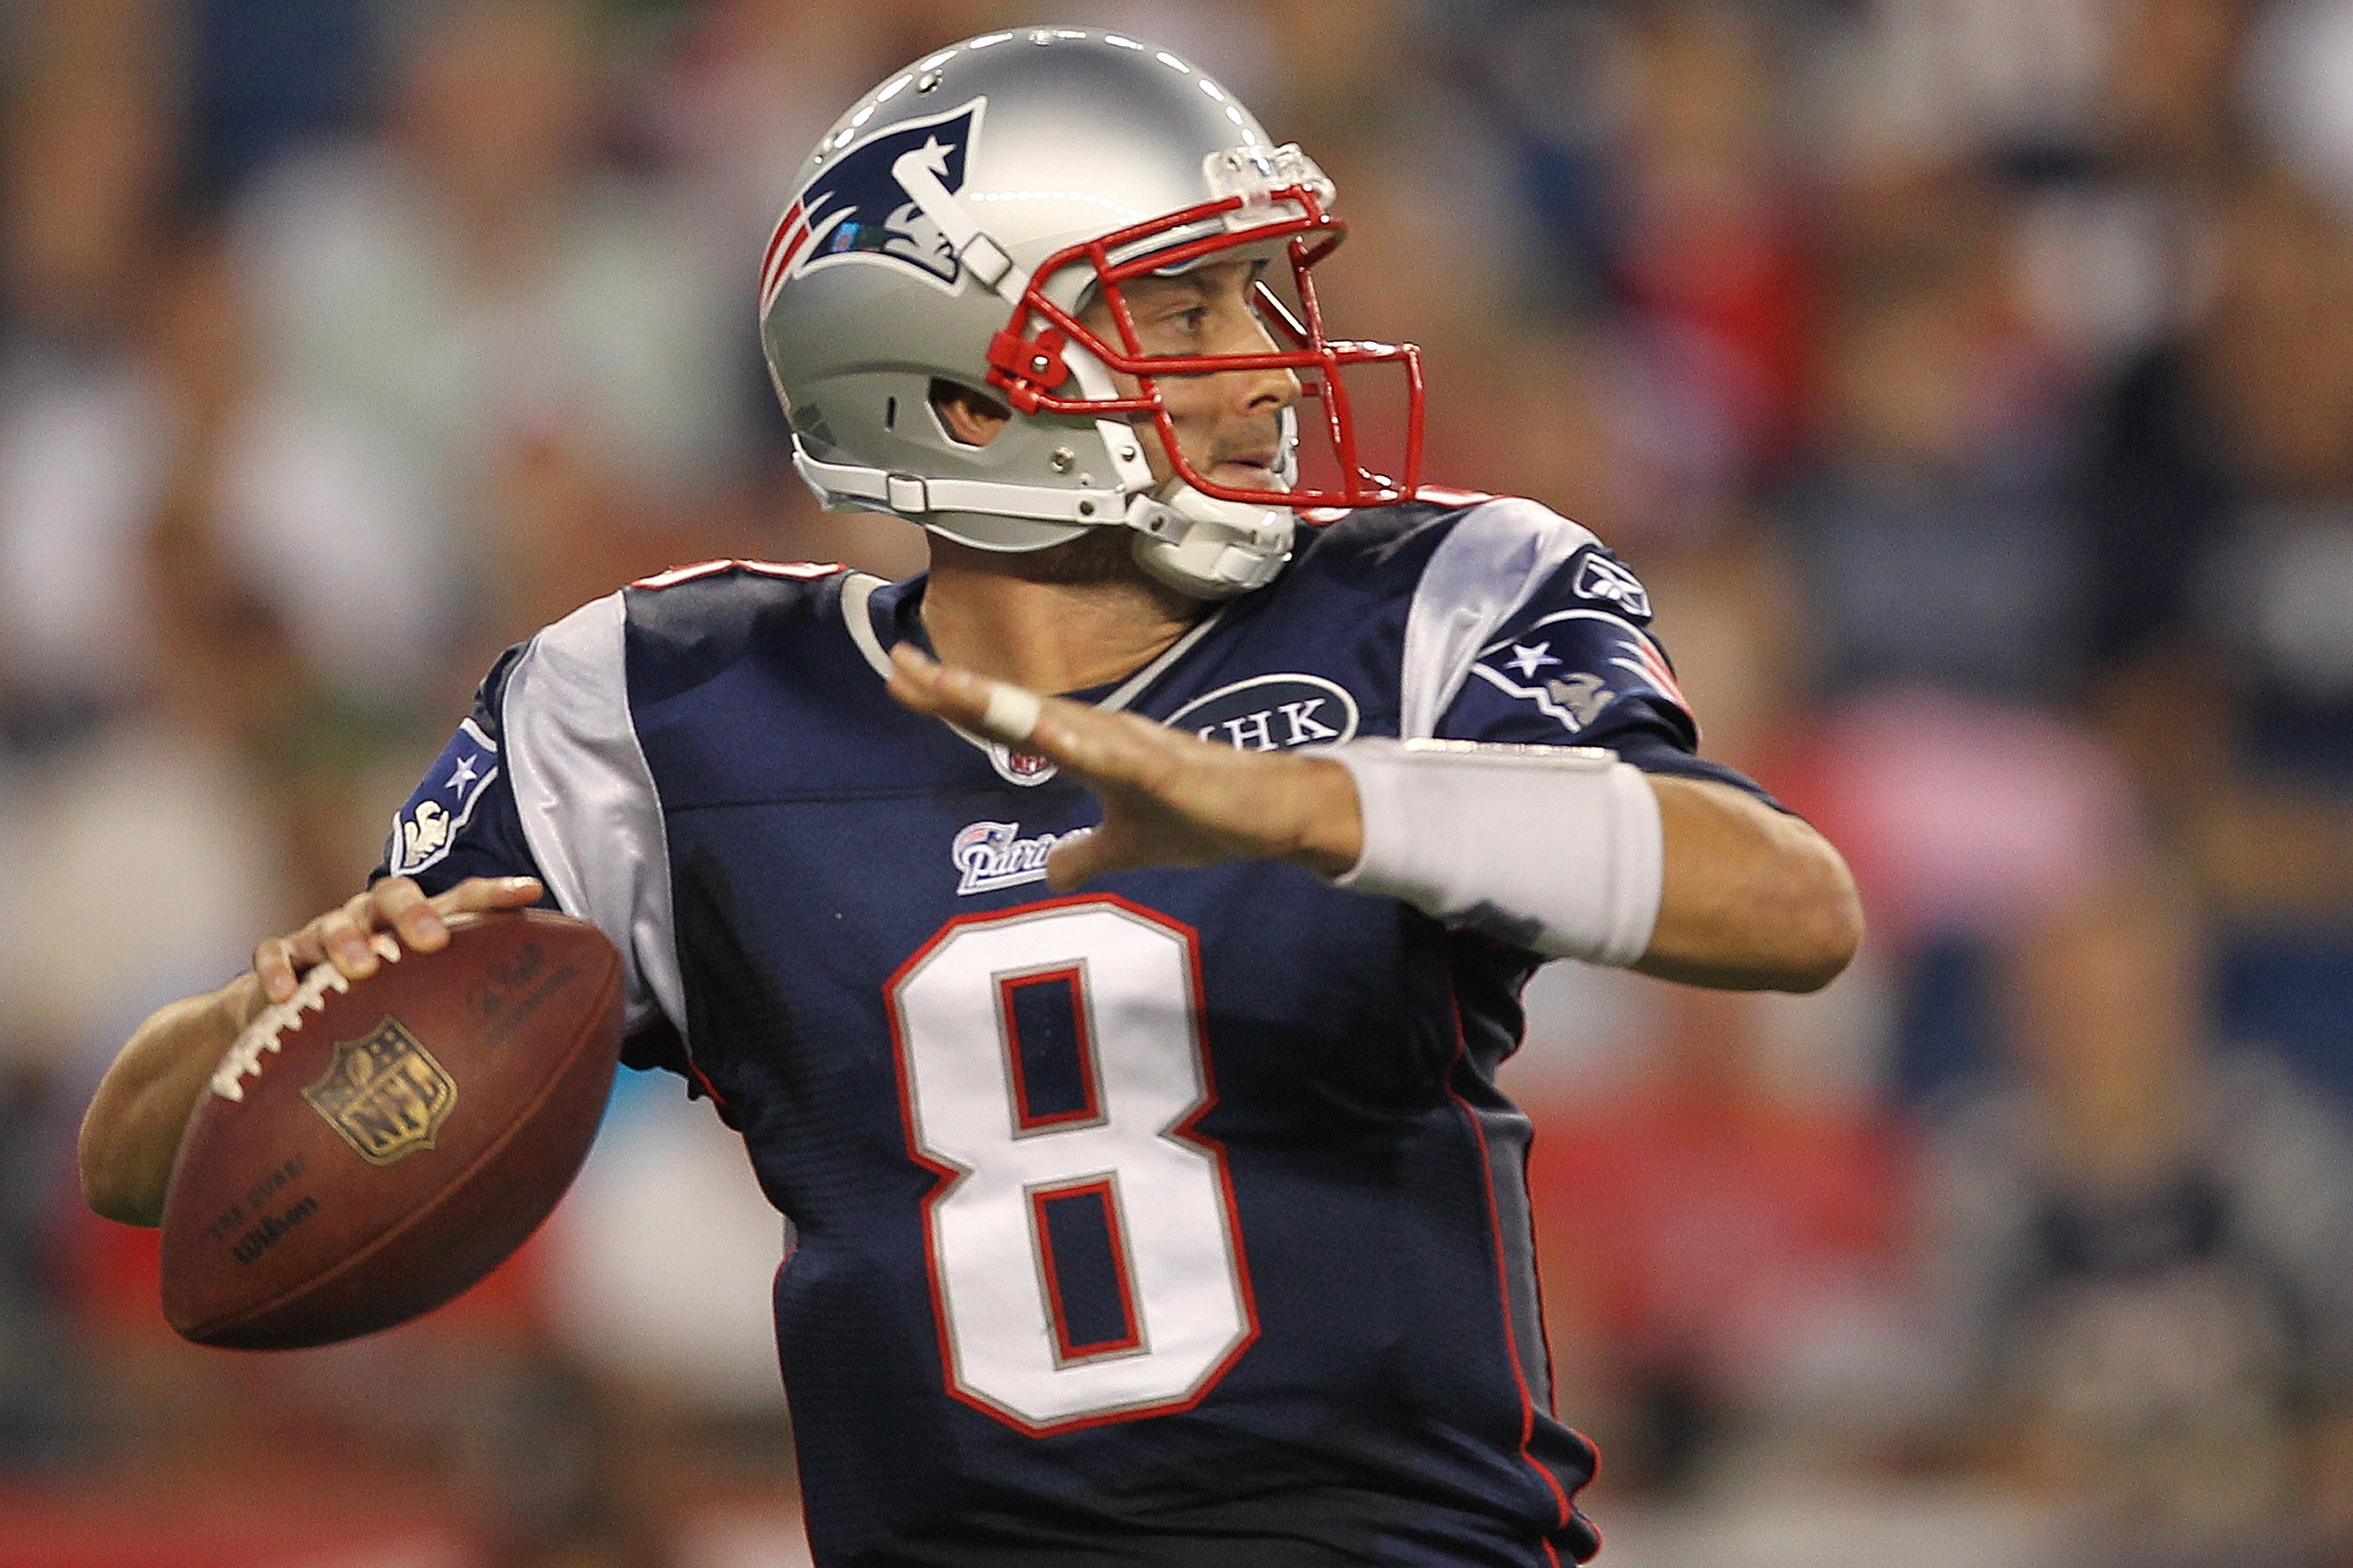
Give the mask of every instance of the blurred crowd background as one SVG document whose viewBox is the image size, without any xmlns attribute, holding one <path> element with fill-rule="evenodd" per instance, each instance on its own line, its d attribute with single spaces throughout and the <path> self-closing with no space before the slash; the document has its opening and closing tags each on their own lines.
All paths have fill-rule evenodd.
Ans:
<svg viewBox="0 0 2353 1568">
<path fill-rule="evenodd" d="M 1560 1408 L 1606 1455 L 1591 1500 L 1618 1568 L 2253 1568 L 2353 1562 L 2353 0 L 1154 0 L 1018 8 L 979 0 L 21 0 L 0 7 L 0 1562 L 11 1568 L 719 1568 L 804 1561 L 765 1295 L 781 1239 L 727 1133 L 667 1080 L 625 1082 L 583 1182 L 543 1236 L 475 1295 L 413 1329 L 323 1352 L 248 1358 L 182 1347 L 157 1318 L 153 1238 L 85 1214 L 70 1165 L 79 1107 L 124 1033 L 153 1005 L 234 973 L 253 942 L 346 896 L 497 649 L 617 582 L 726 554 L 918 569 L 915 529 L 818 512 L 792 476 L 751 325 L 756 256 L 807 145 L 872 80 L 941 42 L 1035 20 L 1115 24 L 1202 61 L 1335 175 L 1354 238 L 1318 275 L 1338 331 L 1427 345 L 1432 481 L 1538 498 L 1594 527 L 1645 576 L 1714 754 L 1749 769 L 1840 842 L 1863 881 L 1873 933 L 1855 971 L 1816 999 L 1728 997 L 1559 965 L 1538 979 L 1512 1086 L 1538 1121 L 1535 1185 Z"/>
</svg>

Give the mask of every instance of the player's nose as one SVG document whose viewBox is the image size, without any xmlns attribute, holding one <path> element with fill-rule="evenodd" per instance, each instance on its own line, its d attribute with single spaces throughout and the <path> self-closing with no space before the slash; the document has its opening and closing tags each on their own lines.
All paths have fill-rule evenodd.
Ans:
<svg viewBox="0 0 2353 1568">
<path fill-rule="evenodd" d="M 1302 385 L 1296 373 L 1286 366 L 1233 372 L 1236 408 L 1247 415 L 1261 417 L 1274 414 L 1297 403 L 1302 394 Z M 1248 318 L 1247 341 L 1229 352 L 1254 355 L 1272 355 L 1280 350 L 1263 323 L 1253 314 Z"/>
<path fill-rule="evenodd" d="M 1259 371 L 1240 373 L 1250 378 L 1243 406 L 1245 413 L 1256 416 L 1276 413 L 1295 404 L 1302 395 L 1302 383 L 1294 371 L 1288 367 L 1275 367 Z"/>
</svg>

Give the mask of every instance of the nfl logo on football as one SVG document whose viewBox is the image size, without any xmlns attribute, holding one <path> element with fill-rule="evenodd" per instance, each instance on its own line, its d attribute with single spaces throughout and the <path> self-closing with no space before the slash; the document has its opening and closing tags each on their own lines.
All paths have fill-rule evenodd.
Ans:
<svg viewBox="0 0 2353 1568">
<path fill-rule="evenodd" d="M 336 1043 L 334 1062 L 322 1078 L 301 1090 L 304 1097 L 364 1160 L 378 1165 L 389 1164 L 417 1150 L 431 1148 L 437 1132 L 456 1101 L 458 1085 L 400 1021 L 387 1015 L 373 1033 L 360 1039 Z"/>
</svg>

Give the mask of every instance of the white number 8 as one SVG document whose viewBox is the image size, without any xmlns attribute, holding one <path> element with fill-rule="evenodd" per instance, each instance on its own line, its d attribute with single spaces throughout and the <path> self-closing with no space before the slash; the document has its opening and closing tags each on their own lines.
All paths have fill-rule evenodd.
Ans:
<svg viewBox="0 0 2353 1568">
<path fill-rule="evenodd" d="M 1221 1148 L 1189 1129 L 1213 1098 L 1201 1033 L 1195 938 L 1187 928 L 1124 901 L 1100 895 L 948 924 L 887 985 L 911 1151 L 944 1179 L 926 1202 L 928 1258 L 950 1392 L 1030 1434 L 1182 1408 L 1204 1395 L 1257 1332 Z M 1065 985 L 1076 1029 L 1082 1096 L 1075 1106 L 1032 1113 L 1013 997 L 1019 985 Z M 1075 1336 L 1048 1211 L 1056 1201 L 1092 1199 L 1093 1234 L 1104 1237 L 1118 1294 L 1118 1331 Z"/>
</svg>

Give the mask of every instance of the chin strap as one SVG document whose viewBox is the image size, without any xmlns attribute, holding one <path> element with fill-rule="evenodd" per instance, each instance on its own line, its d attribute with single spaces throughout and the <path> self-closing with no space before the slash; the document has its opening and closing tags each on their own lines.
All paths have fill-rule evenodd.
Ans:
<svg viewBox="0 0 2353 1568">
<path fill-rule="evenodd" d="M 1137 532 L 1133 552 L 1139 566 L 1158 580 L 1191 597 L 1213 600 L 1233 597 L 1265 585 L 1288 559 L 1295 520 L 1290 512 L 1214 500 L 1177 479 L 1157 488 L 1134 428 L 1119 420 L 1101 419 L 1096 423 L 1119 482 L 1129 497 L 1119 521 Z M 1087 350 L 1073 344 L 1063 350 L 1070 369 L 1087 397 L 1109 398 L 1115 390 L 1107 368 Z M 1292 465 L 1296 429 L 1286 408 L 1282 447 L 1283 461 Z M 1295 464 L 1282 469 L 1286 481 L 1295 472 Z"/>
<path fill-rule="evenodd" d="M 1124 522 L 1137 532 L 1134 556 L 1141 568 L 1178 591 L 1201 599 L 1223 599 L 1257 589 L 1271 580 L 1289 558 L 1296 519 L 1286 510 L 1257 507 L 1213 499 L 1179 482 L 1164 496 L 1138 495 L 1130 502 Z"/>
</svg>

